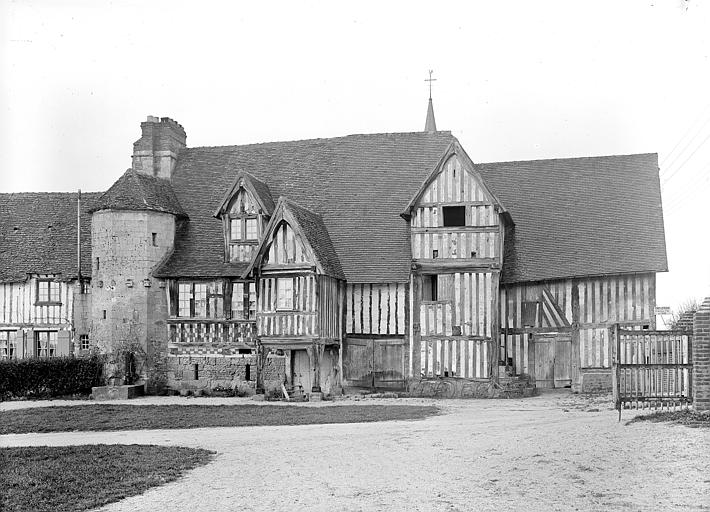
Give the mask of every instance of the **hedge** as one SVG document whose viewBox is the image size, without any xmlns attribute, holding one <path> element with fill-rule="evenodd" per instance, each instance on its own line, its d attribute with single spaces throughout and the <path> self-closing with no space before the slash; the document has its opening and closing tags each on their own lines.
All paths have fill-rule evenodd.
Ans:
<svg viewBox="0 0 710 512">
<path fill-rule="evenodd" d="M 95 355 L 84 357 L 76 357 L 40 358 L 5 360 L 0 360 L 0 400 L 24 398 L 45 398 L 81 394 L 90 394 L 92 386 L 99 386 L 103 384 L 103 362 L 102 357 Z"/>
</svg>

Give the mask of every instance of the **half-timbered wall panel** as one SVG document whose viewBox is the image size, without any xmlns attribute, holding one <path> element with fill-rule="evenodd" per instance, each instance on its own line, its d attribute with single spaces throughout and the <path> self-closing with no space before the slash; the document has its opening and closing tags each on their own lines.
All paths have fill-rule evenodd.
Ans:
<svg viewBox="0 0 710 512">
<path fill-rule="evenodd" d="M 320 327 L 320 335 L 322 338 L 339 339 L 341 335 L 341 311 L 339 307 L 340 293 L 340 281 L 325 275 L 321 275 L 317 277 L 319 290 L 317 307 L 318 311 Z"/>
<path fill-rule="evenodd" d="M 385 283 L 383 284 L 348 284 L 346 295 L 346 333 L 351 334 L 362 334 L 401 335 L 405 334 L 405 317 L 406 283 Z"/>
<path fill-rule="evenodd" d="M 423 301 L 420 306 L 421 336 L 449 336 L 456 335 L 486 337 L 492 336 L 492 310 L 494 287 L 494 274 L 490 272 L 461 272 L 450 274 L 441 274 L 437 276 L 439 281 L 439 289 L 449 291 L 446 295 L 442 294 L 437 301 Z"/>
<path fill-rule="evenodd" d="M 422 231 L 412 227 L 412 258 L 417 259 L 433 259 L 436 254 L 436 258 L 498 258 L 500 254 L 500 235 L 498 227 L 482 229 L 471 231 L 463 227 L 456 230 L 444 228 L 434 231 Z"/>
<path fill-rule="evenodd" d="M 314 258 L 304 244 L 299 235 L 297 235 L 288 223 L 284 222 L 276 229 L 273 235 L 272 242 L 266 254 L 264 261 L 265 263 L 274 264 L 306 263 L 314 263 Z"/>
<path fill-rule="evenodd" d="M 655 274 L 636 274 L 594 278 L 572 279 L 502 287 L 500 291 L 501 345 L 501 356 L 513 359 L 517 371 L 527 371 L 527 339 L 530 332 L 571 330 L 576 326 L 579 330 L 579 363 L 582 368 L 608 368 L 612 364 L 607 328 L 617 322 L 638 328 L 655 328 Z"/>
<path fill-rule="evenodd" d="M 259 336 L 316 336 L 318 332 L 317 300 L 316 287 L 316 275 L 305 275 L 282 277 L 264 277 L 259 280 L 259 291 L 257 319 L 257 327 Z M 288 310 L 278 310 L 278 283 L 280 279 L 292 279 L 293 308 Z"/>
<path fill-rule="evenodd" d="M 414 259 L 453 258 L 496 258 L 500 256 L 500 221 L 499 216 L 493 204 L 493 199 L 480 184 L 476 176 L 464 168 L 459 158 L 455 154 L 447 161 L 442 170 L 426 189 L 412 213 L 411 224 L 412 254 Z M 460 220 L 464 220 L 463 225 L 446 224 L 444 209 L 459 206 L 464 212 Z"/>
<path fill-rule="evenodd" d="M 58 282 L 58 301 L 45 304 L 38 303 L 37 296 L 37 278 L 33 277 L 24 282 L 12 283 L 0 283 L 0 324 L 21 326 L 33 324 L 50 325 L 71 324 L 73 312 L 73 299 L 74 287 L 72 283 Z"/>
</svg>

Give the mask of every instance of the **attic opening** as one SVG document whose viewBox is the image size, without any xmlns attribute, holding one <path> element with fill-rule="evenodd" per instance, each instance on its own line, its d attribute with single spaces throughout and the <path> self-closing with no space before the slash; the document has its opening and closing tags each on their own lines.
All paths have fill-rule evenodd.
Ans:
<svg viewBox="0 0 710 512">
<path fill-rule="evenodd" d="M 465 217 L 466 217 L 465 206 L 442 206 L 443 218 L 443 225 L 455 227 L 456 226 L 466 226 Z"/>
</svg>

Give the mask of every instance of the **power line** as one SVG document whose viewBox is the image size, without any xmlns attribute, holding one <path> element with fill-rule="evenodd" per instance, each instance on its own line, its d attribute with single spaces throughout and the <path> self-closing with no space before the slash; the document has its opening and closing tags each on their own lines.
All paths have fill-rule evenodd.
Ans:
<svg viewBox="0 0 710 512">
<path fill-rule="evenodd" d="M 683 168 L 683 167 L 697 152 L 710 138 L 710 132 L 703 140 L 695 149 L 683 162 L 678 168 L 670 174 L 665 177 L 662 184 L 667 184 L 673 176 L 677 174 L 679 170 Z"/>
<path fill-rule="evenodd" d="M 690 133 L 693 127 L 701 118 L 705 112 L 710 106 L 709 102 L 701 112 L 695 119 L 688 128 L 682 137 L 678 141 L 674 147 L 668 155 L 660 162 L 660 166 L 664 167 L 667 160 L 672 156 L 676 149 L 680 146 L 683 141 Z M 710 119 L 709 117 L 701 128 L 705 126 Z M 696 134 L 693 138 L 698 135 Z"/>
</svg>

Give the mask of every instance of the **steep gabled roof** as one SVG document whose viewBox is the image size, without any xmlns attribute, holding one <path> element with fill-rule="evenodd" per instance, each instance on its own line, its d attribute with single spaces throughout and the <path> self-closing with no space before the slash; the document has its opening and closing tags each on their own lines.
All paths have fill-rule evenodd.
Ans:
<svg viewBox="0 0 710 512">
<path fill-rule="evenodd" d="M 0 194 L 0 282 L 13 282 L 24 281 L 29 274 L 61 274 L 60 278 L 64 280 L 77 278 L 77 193 L 14 193 L 12 194 Z M 81 216 L 82 276 L 91 277 L 91 216 L 88 211 L 102 193 L 82 193 Z"/>
<path fill-rule="evenodd" d="M 454 139 L 443 153 L 439 161 L 426 178 L 412 197 L 404 210 L 400 215 L 406 219 L 410 219 L 412 210 L 413 210 L 429 186 L 441 172 L 442 168 L 451 157 L 456 155 L 463 161 L 463 165 L 477 178 L 480 186 L 492 199 L 493 204 L 498 207 L 498 211 L 505 212 L 505 208 L 500 201 L 487 185 L 480 175 L 474 164 L 458 141 Z"/>
<path fill-rule="evenodd" d="M 242 182 L 246 189 L 250 192 L 258 203 L 263 213 L 270 216 L 274 212 L 275 206 L 274 202 L 267 184 L 257 179 L 253 176 L 243 171 L 238 173 L 231 186 L 223 197 L 220 207 L 215 211 L 214 216 L 219 217 L 226 212 L 235 193 Z"/>
<path fill-rule="evenodd" d="M 154 275 L 159 276 L 209 277 L 241 275 L 247 264 L 225 263 L 222 222 L 213 216 L 238 172 L 244 171 L 267 184 L 273 197 L 286 196 L 321 217 L 340 261 L 344 273 L 349 282 L 405 282 L 409 280 L 411 254 L 408 224 L 399 215 L 426 176 L 430 173 L 453 138 L 449 132 L 440 131 L 435 133 L 407 133 L 356 135 L 335 138 L 221 147 L 190 148 L 182 150 L 172 179 L 173 189 L 190 219 L 178 234 L 174 253 Z"/>
<path fill-rule="evenodd" d="M 629 155 L 504 162 L 477 164 L 476 167 L 488 185 L 505 204 L 516 226 L 507 242 L 502 282 L 536 281 L 581 276 L 666 271 L 667 265 L 657 158 L 656 154 Z"/>
<path fill-rule="evenodd" d="M 169 213 L 182 217 L 186 216 L 172 188 L 170 181 L 128 169 L 96 202 L 91 212 L 108 209 L 121 210 L 145 210 Z"/>
<path fill-rule="evenodd" d="M 247 275 L 263 256 L 269 245 L 274 231 L 282 220 L 286 220 L 296 232 L 302 236 L 313 252 L 316 259 L 316 263 L 321 273 L 327 275 L 341 279 L 345 278 L 339 259 L 322 218 L 318 215 L 307 209 L 284 197 L 280 197 L 273 215 L 265 231 L 265 235 L 257 249 L 257 256 L 245 270 L 243 276 Z"/>
</svg>

